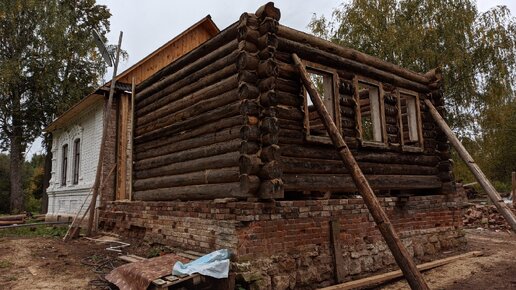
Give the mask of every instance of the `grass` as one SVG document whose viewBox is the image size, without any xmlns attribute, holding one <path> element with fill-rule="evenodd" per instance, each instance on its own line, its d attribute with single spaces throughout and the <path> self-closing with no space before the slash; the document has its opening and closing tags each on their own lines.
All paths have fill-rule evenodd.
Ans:
<svg viewBox="0 0 516 290">
<path fill-rule="evenodd" d="M 67 226 L 54 226 L 56 227 L 48 226 L 35 226 L 33 227 L 25 227 L 4 229 L 0 229 L 0 238 L 3 237 L 62 237 L 65 235 L 68 228 Z"/>
<path fill-rule="evenodd" d="M 3 269 L 8 268 L 12 266 L 12 263 L 6 260 L 0 260 L 0 269 Z"/>
</svg>

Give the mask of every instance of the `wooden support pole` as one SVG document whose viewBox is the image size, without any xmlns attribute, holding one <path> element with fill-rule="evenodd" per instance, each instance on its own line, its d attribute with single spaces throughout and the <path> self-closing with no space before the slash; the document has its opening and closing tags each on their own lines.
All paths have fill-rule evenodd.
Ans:
<svg viewBox="0 0 516 290">
<path fill-rule="evenodd" d="M 512 202 L 513 208 L 516 208 L 515 202 L 516 196 L 516 172 L 512 172 L 512 193 L 511 198 L 512 196 Z"/>
<path fill-rule="evenodd" d="M 99 190 L 99 186 L 101 183 L 102 164 L 103 164 L 105 146 L 107 137 L 107 130 L 108 130 L 111 117 L 111 113 L 110 112 L 112 104 L 115 87 L 116 80 L 116 76 L 120 53 L 123 32 L 121 30 L 119 37 L 116 53 L 115 63 L 113 71 L 113 78 L 112 78 L 108 101 L 105 111 L 104 116 L 103 128 L 100 148 L 95 181 L 93 187 L 93 192 L 90 207 L 90 211 L 87 229 L 87 235 L 90 236 L 92 232 L 95 215 L 96 205 L 96 200 L 98 196 Z"/>
<path fill-rule="evenodd" d="M 425 99 L 425 102 L 433 118 L 444 133 L 461 158 L 466 164 L 477 180 L 486 192 L 493 203 L 509 224 L 514 232 L 516 233 L 516 218 L 510 209 L 493 186 L 468 152 L 450 128 L 429 99 Z"/>
<path fill-rule="evenodd" d="M 426 283 L 407 250 L 396 233 L 388 217 L 382 208 L 372 189 L 353 156 L 353 155 L 332 119 L 308 74 L 303 64 L 297 55 L 293 53 L 292 57 L 300 72 L 301 79 L 310 96 L 311 99 L 321 118 L 328 133 L 342 160 L 349 171 L 367 207 L 392 253 L 398 265 L 404 274 L 412 289 L 429 289 Z"/>
</svg>

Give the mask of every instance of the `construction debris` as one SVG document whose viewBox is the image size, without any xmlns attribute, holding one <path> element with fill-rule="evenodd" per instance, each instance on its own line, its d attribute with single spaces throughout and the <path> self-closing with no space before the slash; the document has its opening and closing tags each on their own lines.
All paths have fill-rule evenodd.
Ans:
<svg viewBox="0 0 516 290">
<path fill-rule="evenodd" d="M 501 230 L 506 231 L 511 229 L 511 228 L 502 215 L 499 213 L 494 205 L 480 204 L 470 204 L 465 210 L 463 216 L 463 222 L 465 228 L 480 228 L 494 230 Z"/>
</svg>

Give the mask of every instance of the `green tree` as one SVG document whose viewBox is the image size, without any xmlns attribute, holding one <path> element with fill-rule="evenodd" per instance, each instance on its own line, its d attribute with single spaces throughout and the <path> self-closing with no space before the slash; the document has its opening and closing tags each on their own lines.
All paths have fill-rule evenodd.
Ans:
<svg viewBox="0 0 516 290">
<path fill-rule="evenodd" d="M 478 11 L 474 1 L 468 0 L 455 1 L 443 0 L 354 0 L 345 3 L 335 10 L 330 18 L 315 15 L 309 25 L 313 33 L 338 44 L 356 49 L 418 72 L 424 72 L 439 66 L 443 69 L 446 105 L 448 113 L 447 120 L 458 134 L 468 140 L 471 149 L 480 156 L 491 177 L 505 175 L 508 169 L 499 170 L 494 167 L 494 163 L 500 168 L 514 167 L 516 160 L 512 153 L 516 151 L 516 142 L 507 140 L 516 136 L 513 125 L 507 125 L 511 116 L 513 124 L 516 113 L 514 109 L 516 82 L 516 21 L 506 6 L 497 6 L 484 13 Z"/>
<path fill-rule="evenodd" d="M 9 191 L 10 187 L 9 176 L 9 155 L 0 153 L 0 213 L 9 213 Z"/>
<path fill-rule="evenodd" d="M 95 4 L 95 0 L 50 0 L 46 1 L 26 0 L 1 0 L 0 6 L 0 149 L 10 151 L 10 208 L 13 213 L 23 211 L 24 199 L 22 177 L 25 149 L 36 137 L 41 135 L 42 130 L 52 119 L 99 85 L 106 68 L 101 56 L 95 51 L 95 44 L 90 31 L 95 28 L 104 37 L 109 28 L 110 11 L 104 6 Z"/>
</svg>

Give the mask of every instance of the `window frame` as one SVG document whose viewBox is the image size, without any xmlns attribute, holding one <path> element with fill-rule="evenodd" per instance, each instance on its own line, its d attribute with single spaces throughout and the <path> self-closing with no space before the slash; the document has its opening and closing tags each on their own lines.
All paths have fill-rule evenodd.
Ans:
<svg viewBox="0 0 516 290">
<path fill-rule="evenodd" d="M 359 140 L 362 147 L 388 148 L 388 142 L 386 125 L 385 116 L 384 93 L 383 83 L 363 76 L 355 75 L 353 79 L 353 85 L 355 88 L 354 92 L 354 96 L 356 104 L 356 110 L 355 114 L 356 118 L 356 123 L 358 127 L 359 135 Z M 378 87 L 378 100 L 379 102 L 378 111 L 380 122 L 380 127 L 381 141 L 377 141 L 365 140 L 363 139 L 362 116 L 360 102 L 360 96 L 359 83 L 367 84 L 366 85 Z"/>
<path fill-rule="evenodd" d="M 61 180 L 60 182 L 61 186 L 65 186 L 67 185 L 68 157 L 68 151 L 69 147 L 68 143 L 66 143 L 62 145 L 61 150 L 62 148 L 61 159 Z"/>
<path fill-rule="evenodd" d="M 400 142 L 402 151 L 409 152 L 422 152 L 424 144 L 422 126 L 422 122 L 419 93 L 409 90 L 401 88 L 396 88 L 396 92 L 398 109 L 398 118 L 400 134 Z M 417 145 L 405 145 L 405 141 L 403 137 L 404 130 L 401 106 L 401 94 L 411 96 L 415 98 L 416 127 L 417 126 L 416 130 L 418 137 Z"/>
<path fill-rule="evenodd" d="M 333 119 L 339 132 L 342 130 L 339 101 L 339 87 L 338 89 L 339 81 L 339 76 L 337 70 L 318 64 L 307 61 L 302 61 L 308 73 L 312 72 L 331 76 L 332 80 L 332 91 L 331 98 L 332 98 L 334 118 Z M 302 97 L 303 95 L 303 102 L 304 120 L 303 120 L 305 132 L 305 140 L 310 142 L 328 144 L 332 144 L 331 138 L 328 136 L 315 136 L 310 134 L 310 124 L 308 104 L 309 95 L 305 87 L 303 85 Z"/>
<path fill-rule="evenodd" d="M 80 164 L 81 150 L 82 148 L 81 143 L 81 139 L 77 137 L 74 141 L 73 155 L 72 180 L 72 184 L 76 185 L 79 183 L 80 175 L 79 177 L 80 171 Z"/>
</svg>

